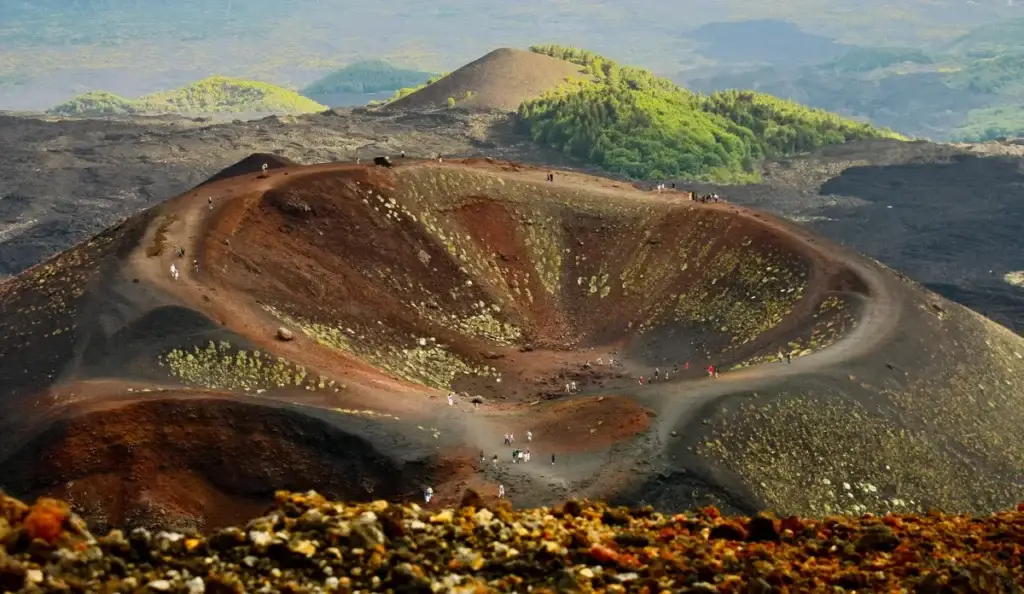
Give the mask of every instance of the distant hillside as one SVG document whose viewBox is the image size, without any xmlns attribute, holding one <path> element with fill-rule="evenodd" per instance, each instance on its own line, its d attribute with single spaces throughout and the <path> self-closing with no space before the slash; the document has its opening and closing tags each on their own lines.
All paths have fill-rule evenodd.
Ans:
<svg viewBox="0 0 1024 594">
<path fill-rule="evenodd" d="M 86 116 L 175 113 L 215 113 L 219 112 L 238 113 L 247 112 L 310 113 L 324 111 L 327 107 L 287 89 L 266 83 L 219 76 L 212 76 L 177 89 L 152 94 L 133 100 L 103 91 L 95 91 L 83 94 L 50 109 L 48 113 L 60 115 Z"/>
<path fill-rule="evenodd" d="M 1024 51 L 1024 19 L 1012 19 L 981 26 L 949 43 L 944 49 L 950 53 L 970 57 L 995 57 L 1002 54 L 1019 52 Z"/>
<path fill-rule="evenodd" d="M 549 56 L 517 49 L 499 48 L 447 75 L 421 89 L 390 102 L 387 108 L 408 109 L 427 109 L 454 106 L 514 110 L 524 101 L 535 98 L 572 80 L 581 79 L 580 66 Z"/>
<path fill-rule="evenodd" d="M 700 53 L 719 62 L 805 65 L 837 57 L 850 48 L 829 37 L 806 32 L 794 23 L 776 19 L 757 19 L 751 20 L 708 23 L 686 33 L 686 37 L 701 43 Z"/>
<path fill-rule="evenodd" d="M 398 68 L 382 60 L 368 60 L 351 64 L 329 74 L 304 88 L 301 94 L 322 103 L 330 104 L 333 97 L 342 94 L 365 94 L 397 91 L 402 88 L 418 86 L 436 74 L 417 70 Z"/>
<path fill-rule="evenodd" d="M 614 172 L 638 178 L 702 178 L 729 181 L 756 179 L 759 174 L 759 163 L 763 158 L 789 155 L 854 140 L 882 137 L 901 138 L 891 131 L 753 91 L 730 91 L 699 96 L 643 69 L 624 66 L 587 51 L 557 46 L 531 47 L 534 52 L 555 56 L 582 66 L 595 77 L 592 81 L 579 83 L 522 104 L 518 110 L 535 141 L 558 148 L 582 160 Z"/>
<path fill-rule="evenodd" d="M 963 125 L 953 131 L 952 136 L 953 140 L 969 142 L 981 142 L 1004 138 L 1024 137 L 1024 104 L 1016 104 L 1014 105 L 1005 105 L 974 110 L 967 113 L 967 118 Z"/>
<path fill-rule="evenodd" d="M 873 48 L 855 48 L 822 66 L 823 69 L 844 73 L 864 73 L 900 64 L 934 64 L 934 59 L 920 50 L 903 48 L 871 47 Z"/>
</svg>

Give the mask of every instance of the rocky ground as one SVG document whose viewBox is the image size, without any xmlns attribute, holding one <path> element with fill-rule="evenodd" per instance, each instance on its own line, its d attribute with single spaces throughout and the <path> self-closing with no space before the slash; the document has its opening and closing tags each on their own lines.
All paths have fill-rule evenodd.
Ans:
<svg viewBox="0 0 1024 594">
<path fill-rule="evenodd" d="M 207 536 L 140 529 L 94 537 L 62 502 L 44 499 L 31 506 L 3 496 L 0 503 L 0 586 L 6 591 L 43 592 L 168 592 L 180 593 L 270 591 L 297 593 L 370 591 L 471 593 L 520 591 L 541 592 L 590 591 L 625 592 L 776 592 L 887 591 L 995 593 L 1019 592 L 1024 585 L 1024 570 L 1018 553 L 1024 544 L 1024 508 L 979 518 L 933 514 L 919 517 L 898 515 L 851 517 L 834 516 L 819 520 L 761 515 L 751 518 L 722 517 L 713 506 L 688 514 L 664 515 L 648 507 L 631 510 L 572 500 L 558 507 L 514 511 L 503 505 L 487 506 L 470 491 L 459 508 L 431 509 L 380 501 L 359 505 L 331 502 L 314 493 L 302 495 L 280 492 L 271 511 L 243 526 L 221 529 Z"/>
<path fill-rule="evenodd" d="M 357 109 L 338 109 L 323 115 L 228 122 L 167 117 L 109 120 L 63 120 L 0 116 L 0 145 L 5 149 L 0 177 L 0 278 L 15 273 L 98 232 L 123 217 L 191 188 L 221 169 L 255 152 L 276 153 L 303 164 L 407 152 L 409 156 L 482 155 L 568 167 L 574 166 L 560 152 L 538 149 L 519 133 L 508 115 L 447 110 L 431 113 L 383 113 Z M 1024 234 L 1019 231 L 1024 216 L 1024 159 L 1020 145 L 939 145 L 925 142 L 905 144 L 882 141 L 832 147 L 813 155 L 765 165 L 765 184 L 717 189 L 731 200 L 782 214 L 874 258 L 1020 332 L 1024 329 L 1024 289 L 1005 283 L 1005 274 L 1024 269 Z"/>
</svg>

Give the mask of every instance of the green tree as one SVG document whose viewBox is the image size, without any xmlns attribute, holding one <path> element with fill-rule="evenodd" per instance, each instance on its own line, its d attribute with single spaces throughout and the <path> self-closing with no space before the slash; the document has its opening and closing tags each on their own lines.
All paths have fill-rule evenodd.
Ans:
<svg viewBox="0 0 1024 594">
<path fill-rule="evenodd" d="M 706 96 L 695 94 L 645 69 L 617 65 L 614 61 L 577 48 L 547 45 L 531 47 L 532 51 L 577 63 L 595 76 L 593 81 L 571 84 L 521 105 L 517 113 L 527 126 L 534 141 L 557 148 L 570 155 L 613 172 L 637 178 L 681 177 L 739 181 L 757 178 L 761 159 L 812 150 L 821 146 L 865 138 L 886 137 L 899 138 L 895 133 L 764 94 L 747 91 L 727 91 Z"/>
</svg>

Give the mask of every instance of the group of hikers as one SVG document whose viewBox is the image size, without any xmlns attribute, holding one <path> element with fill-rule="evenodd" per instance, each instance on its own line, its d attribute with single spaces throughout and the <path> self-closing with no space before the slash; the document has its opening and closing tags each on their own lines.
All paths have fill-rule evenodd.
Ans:
<svg viewBox="0 0 1024 594">
<path fill-rule="evenodd" d="M 708 203 L 712 202 L 717 203 L 721 200 L 720 196 L 716 193 L 711 193 L 704 195 L 700 195 L 691 192 L 690 194 L 691 200 L 703 203 Z"/>
<path fill-rule="evenodd" d="M 683 193 L 688 195 L 690 200 L 703 203 L 717 203 L 725 200 L 714 192 L 702 195 L 692 191 L 685 192 Z M 660 183 L 655 186 L 655 190 L 660 193 L 669 189 L 676 190 L 676 184 L 671 182 L 670 187 L 663 183 Z M 552 177 L 550 173 L 548 178 Z"/>
<path fill-rule="evenodd" d="M 679 374 L 679 365 L 675 364 L 671 372 L 667 370 L 662 373 L 659 367 L 655 367 L 653 375 L 646 378 L 641 374 L 637 380 L 640 385 L 651 384 L 660 381 L 668 381 L 672 374 Z M 709 365 L 706 370 L 709 378 L 719 378 L 719 368 L 713 365 Z M 690 362 L 686 361 L 683 368 L 685 370 L 690 369 Z M 782 355 L 780 350 L 780 359 Z"/>
<path fill-rule="evenodd" d="M 176 264 L 172 262 L 169 269 L 171 277 L 175 280 L 179 280 L 180 276 L 180 272 Z M 179 246 L 175 248 L 175 253 L 178 258 L 184 258 L 185 254 L 185 249 Z M 199 263 L 197 259 L 193 259 L 193 269 L 198 275 L 199 269 Z"/>
</svg>

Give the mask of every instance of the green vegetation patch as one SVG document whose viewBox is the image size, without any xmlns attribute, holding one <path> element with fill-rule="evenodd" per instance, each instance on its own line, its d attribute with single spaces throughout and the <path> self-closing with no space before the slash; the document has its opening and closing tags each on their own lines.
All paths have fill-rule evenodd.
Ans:
<svg viewBox="0 0 1024 594">
<path fill-rule="evenodd" d="M 410 304 L 411 308 L 424 318 L 437 325 L 467 337 L 482 338 L 504 346 L 511 346 L 517 343 L 522 336 L 522 331 L 514 325 L 499 319 L 494 315 L 501 312 L 501 306 L 479 301 L 471 305 L 473 313 L 467 315 L 446 312 L 439 308 L 433 308 L 424 302 L 414 302 Z"/>
<path fill-rule="evenodd" d="M 745 344 L 779 324 L 803 296 L 808 276 L 806 264 L 790 262 L 786 254 L 775 252 L 762 253 L 741 249 L 722 249 L 714 252 L 709 236 L 695 233 L 678 247 L 680 273 L 684 273 L 691 268 L 700 271 L 686 289 L 677 296 L 673 309 L 676 321 L 700 323 L 730 335 L 733 345 Z M 698 249 L 693 243 L 704 241 L 704 247 Z"/>
<path fill-rule="evenodd" d="M 968 142 L 981 142 L 1004 138 L 1010 138 L 1024 136 L 1024 104 L 1016 104 L 972 110 L 967 115 L 966 122 L 952 132 L 952 136 L 955 141 Z"/>
<path fill-rule="evenodd" d="M 806 356 L 830 346 L 857 326 L 857 322 L 847 303 L 838 297 L 832 296 L 825 299 L 819 306 L 813 316 L 809 332 L 790 341 L 785 347 L 779 348 L 774 352 L 751 357 L 735 365 L 730 369 L 735 370 L 760 364 L 774 362 L 783 362 L 787 353 L 793 358 Z"/>
<path fill-rule="evenodd" d="M 1024 52 L 1009 53 L 990 58 L 972 60 L 960 68 L 946 75 L 946 81 L 952 88 L 966 89 L 976 93 L 992 95 L 1007 93 L 1019 94 L 1024 88 Z"/>
<path fill-rule="evenodd" d="M 266 83 L 219 76 L 212 76 L 178 89 L 150 94 L 135 100 L 126 99 L 104 91 L 95 91 L 78 96 L 49 110 L 51 114 L 72 116 L 152 114 L 171 113 L 219 113 L 264 112 L 309 113 L 324 111 L 327 107 L 290 90 Z"/>
<path fill-rule="evenodd" d="M 433 73 L 395 67 L 383 60 L 365 60 L 348 65 L 327 75 L 304 88 L 301 93 L 309 98 L 342 93 L 364 94 L 398 90 L 403 88 L 419 86 L 437 75 Z"/>
<path fill-rule="evenodd" d="M 820 68 L 841 73 L 862 73 L 906 63 L 925 65 L 933 64 L 934 60 L 931 56 L 917 49 L 905 48 L 864 47 L 857 48 L 826 64 Z"/>
<path fill-rule="evenodd" d="M 960 37 L 952 42 L 946 49 L 951 53 L 968 57 L 987 58 L 1009 53 L 1018 53 L 1024 49 L 1024 19 L 1010 19 L 981 26 Z"/>
<path fill-rule="evenodd" d="M 783 393 L 777 399 L 763 404 L 751 399 L 741 403 L 735 412 L 724 411 L 711 433 L 697 449 L 701 455 L 720 461 L 745 480 L 770 508 L 782 514 L 824 515 L 834 513 L 850 514 L 922 511 L 932 504 L 948 511 L 974 509 L 977 501 L 973 496 L 977 484 L 970 468 L 957 462 L 957 458 L 935 448 L 933 441 L 925 434 L 901 428 L 837 393 L 811 395 Z"/>
<path fill-rule="evenodd" d="M 720 181 L 750 181 L 759 178 L 759 164 L 764 158 L 789 155 L 813 150 L 822 146 L 869 138 L 903 138 L 893 132 L 764 94 L 748 91 L 725 91 L 706 96 L 693 93 L 644 69 L 623 66 L 588 51 L 559 46 L 533 46 L 530 50 L 579 64 L 587 73 L 594 75 L 595 81 L 572 81 L 538 99 L 524 102 L 518 110 L 534 141 L 560 149 L 567 154 L 619 174 L 637 178 L 699 178 Z"/>
<path fill-rule="evenodd" d="M 901 386 L 884 386 L 881 390 L 897 408 L 917 417 L 930 428 L 954 441 L 961 452 L 970 452 L 983 459 L 987 465 L 1003 468 L 1004 476 L 1018 476 L 1024 473 L 1024 388 L 1024 347 L 1020 338 L 1011 331 L 965 308 L 951 305 L 944 316 L 934 315 L 929 319 L 933 332 L 941 332 L 952 322 L 967 332 L 962 336 L 950 339 L 932 347 L 938 351 L 934 368 Z M 1016 502 L 1019 493 L 988 493 L 986 499 L 994 506 L 1008 506 Z"/>
<path fill-rule="evenodd" d="M 269 305 L 263 305 L 264 309 L 286 324 L 297 328 L 320 344 L 329 348 L 351 354 L 393 377 L 441 390 L 449 390 L 454 379 L 462 375 L 501 378 L 496 369 L 485 365 L 474 365 L 468 362 L 432 337 L 422 336 L 410 336 L 403 338 L 384 330 L 372 330 L 351 325 L 345 326 L 323 324 L 295 315 L 289 315 Z"/>
<path fill-rule="evenodd" d="M 160 358 L 160 365 L 168 368 L 171 374 L 183 383 L 209 389 L 261 393 L 270 389 L 291 387 L 304 389 L 309 391 L 328 390 L 338 391 L 340 387 L 334 381 L 322 376 L 314 377 L 308 374 L 306 368 L 282 358 L 258 351 L 238 350 L 227 341 L 211 342 L 205 348 L 195 347 L 190 351 L 176 348 Z"/>
</svg>

